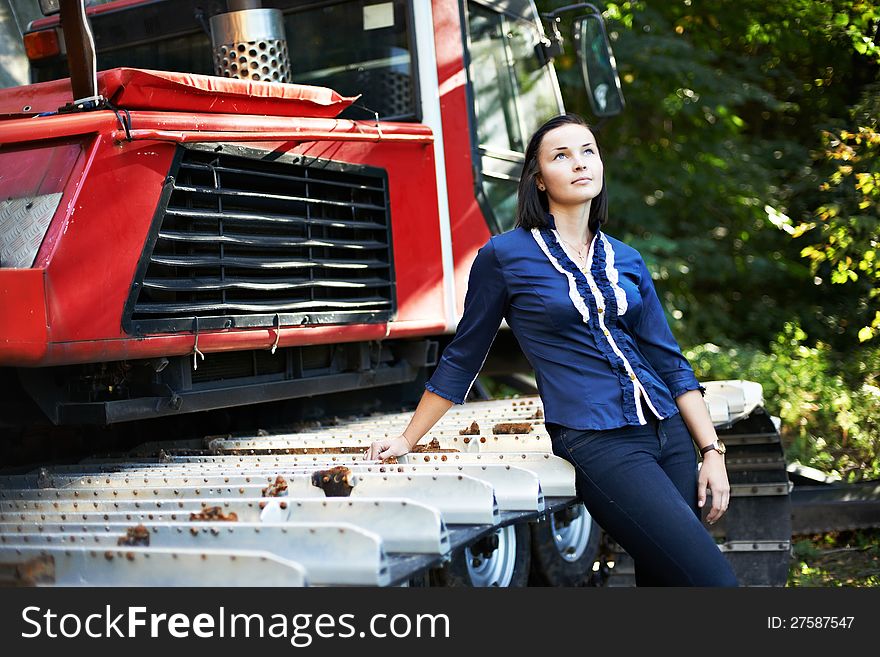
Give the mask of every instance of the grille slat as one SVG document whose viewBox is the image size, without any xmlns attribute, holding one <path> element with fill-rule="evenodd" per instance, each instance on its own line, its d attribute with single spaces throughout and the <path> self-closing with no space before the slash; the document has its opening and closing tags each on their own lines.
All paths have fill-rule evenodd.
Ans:
<svg viewBox="0 0 880 657">
<path fill-rule="evenodd" d="M 294 158 L 264 159 L 265 153 L 227 145 L 221 154 L 203 147 L 185 148 L 171 178 L 171 188 L 152 247 L 138 272 L 124 324 L 130 331 L 140 333 L 219 328 L 284 324 L 380 322 L 390 320 L 396 307 L 391 250 L 391 231 L 384 171 L 314 160 L 302 164 Z"/>
<path fill-rule="evenodd" d="M 385 226 L 379 223 L 371 222 L 359 222 L 348 220 L 328 220 L 316 218 L 312 219 L 302 216 L 261 214 L 232 212 L 216 213 L 206 211 L 192 210 L 169 209 L 166 214 L 170 215 L 195 219 L 201 219 L 213 221 L 221 218 L 228 223 L 233 223 L 237 221 L 244 224 L 264 222 L 292 224 L 300 225 L 309 222 L 318 225 L 324 225 L 330 227 L 353 228 L 368 230 L 384 230 Z"/>
<path fill-rule="evenodd" d="M 219 256 L 168 256 L 154 255 L 151 260 L 157 264 L 178 267 L 219 267 L 223 265 L 230 268 L 255 269 L 294 269 L 311 268 L 344 269 L 387 268 L 387 263 L 377 260 L 296 260 L 273 258 L 264 258 L 248 256 L 219 258 Z"/>
<path fill-rule="evenodd" d="M 375 241 L 358 243 L 354 241 L 310 239 L 295 239 L 274 235 L 263 236 L 250 234 L 230 234 L 216 235 L 192 232 L 169 232 L 163 231 L 158 234 L 160 239 L 183 242 L 216 243 L 224 243 L 270 247 L 286 247 L 291 246 L 314 247 L 329 247 L 341 249 L 357 249 L 361 250 L 376 249 L 387 249 L 387 244 Z"/>
<path fill-rule="evenodd" d="M 244 312 L 263 313 L 272 312 L 310 311 L 329 307 L 336 311 L 367 310 L 379 310 L 386 309 L 391 302 L 326 301 L 312 302 L 237 303 L 228 299 L 224 304 L 192 303 L 185 305 L 176 305 L 166 304 L 156 305 L 144 304 L 139 307 L 139 311 L 145 314 L 162 314 L 171 311 L 182 315 L 187 313 L 185 324 L 188 330 L 192 328 L 192 317 L 207 312 L 215 312 L 227 309 L 232 309 Z"/>
<path fill-rule="evenodd" d="M 200 195 L 221 195 L 232 198 L 243 198 L 255 200 L 261 200 L 280 201 L 300 203 L 312 203 L 326 205 L 333 205 L 347 208 L 351 205 L 357 209 L 375 210 L 380 211 L 385 209 L 381 206 L 363 203 L 348 203 L 341 201 L 324 200 L 298 196 L 267 193 L 260 193 L 250 192 L 233 189 L 217 189 L 205 187 L 181 186 L 175 185 L 175 190 Z"/>
<path fill-rule="evenodd" d="M 373 186 L 362 184 L 347 182 L 322 180 L 315 178 L 310 178 L 279 174 L 263 171 L 248 170 L 243 168 L 238 168 L 206 165 L 189 162 L 182 162 L 181 168 L 186 169 L 235 174 L 245 174 L 249 176 L 255 176 L 289 181 L 308 182 L 314 184 L 384 192 L 383 186 Z"/>
<path fill-rule="evenodd" d="M 235 289 L 260 290 L 287 290 L 312 286 L 328 288 L 339 288 L 360 289 L 370 287 L 386 287 L 388 282 L 381 279 L 369 279 L 356 281 L 336 280 L 317 280 L 265 279 L 257 281 L 238 278 L 214 279 L 204 279 L 188 278 L 190 279 L 145 280 L 143 284 L 145 288 L 164 290 L 204 290 Z"/>
</svg>

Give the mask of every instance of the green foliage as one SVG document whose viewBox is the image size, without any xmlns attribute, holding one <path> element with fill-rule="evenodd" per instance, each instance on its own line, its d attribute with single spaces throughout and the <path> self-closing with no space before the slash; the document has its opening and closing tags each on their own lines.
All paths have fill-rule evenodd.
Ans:
<svg viewBox="0 0 880 657">
<path fill-rule="evenodd" d="M 788 323 L 771 344 L 768 352 L 748 347 L 721 347 L 711 343 L 698 346 L 685 352 L 699 377 L 704 380 L 747 379 L 762 384 L 767 410 L 782 420 L 781 432 L 788 462 L 796 461 L 839 476 L 848 481 L 877 478 L 880 474 L 880 371 L 880 348 L 864 346 L 859 354 L 836 355 L 823 343 L 807 347 L 805 334 L 797 324 Z"/>
<path fill-rule="evenodd" d="M 852 130 L 823 131 L 823 150 L 820 161 L 828 171 L 827 178 L 819 188 L 823 193 L 823 204 L 816 209 L 814 220 L 802 222 L 794 231 L 795 238 L 805 234 L 809 243 L 800 253 L 811 261 L 811 269 L 814 274 L 827 273 L 832 285 L 845 285 L 856 288 L 863 303 L 853 309 L 851 320 L 861 342 L 875 338 L 880 328 L 880 311 L 877 303 L 880 298 L 880 204 L 880 92 L 880 84 L 867 86 L 860 102 L 852 111 Z"/>
<path fill-rule="evenodd" d="M 872 587 L 880 586 L 880 529 L 840 532 L 799 538 L 793 542 L 793 558 L 789 573 L 788 586 L 799 587 L 859 586 Z"/>
</svg>

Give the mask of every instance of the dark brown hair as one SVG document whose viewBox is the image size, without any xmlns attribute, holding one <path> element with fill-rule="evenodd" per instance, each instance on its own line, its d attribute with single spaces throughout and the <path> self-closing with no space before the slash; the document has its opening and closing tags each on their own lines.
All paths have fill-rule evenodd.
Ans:
<svg viewBox="0 0 880 657">
<path fill-rule="evenodd" d="M 578 115 L 569 113 L 551 118 L 535 131 L 528 144 L 518 188 L 516 219 L 515 226 L 527 229 L 548 227 L 549 223 L 546 215 L 549 211 L 547 194 L 538 189 L 536 177 L 540 174 L 538 155 L 544 136 L 553 129 L 570 124 L 580 125 L 590 129 L 586 121 Z M 595 234 L 607 221 L 607 191 L 603 172 L 601 192 L 592 200 L 588 225 L 591 232 Z M 599 147 L 596 143 L 597 152 Z"/>
</svg>

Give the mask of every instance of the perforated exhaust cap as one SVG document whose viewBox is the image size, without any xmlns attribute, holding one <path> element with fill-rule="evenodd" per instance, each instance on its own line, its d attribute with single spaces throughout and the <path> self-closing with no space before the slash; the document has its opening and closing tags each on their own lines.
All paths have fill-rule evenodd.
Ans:
<svg viewBox="0 0 880 657">
<path fill-rule="evenodd" d="M 214 15 L 210 20 L 216 72 L 218 76 L 250 80 L 289 83 L 292 79 L 282 11 L 275 9 L 249 9 Z"/>
</svg>

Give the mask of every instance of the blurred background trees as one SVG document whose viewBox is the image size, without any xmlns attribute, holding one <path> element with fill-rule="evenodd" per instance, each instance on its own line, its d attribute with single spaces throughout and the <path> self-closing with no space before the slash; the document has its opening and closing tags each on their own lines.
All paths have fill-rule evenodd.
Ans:
<svg viewBox="0 0 880 657">
<path fill-rule="evenodd" d="M 674 330 L 699 375 L 706 379 L 743 378 L 762 382 L 769 411 L 781 417 L 788 458 L 852 479 L 880 477 L 880 179 L 880 49 L 878 45 L 878 3 L 859 0 L 704 1 L 700 0 L 598 2 L 607 23 L 627 104 L 622 116 L 595 123 L 605 160 L 612 208 L 608 232 L 638 247 L 653 271 Z M 569 110 L 592 117 L 574 59 L 561 57 L 556 62 Z M 563 0 L 538 0 L 541 12 L 571 3 Z"/>
</svg>

